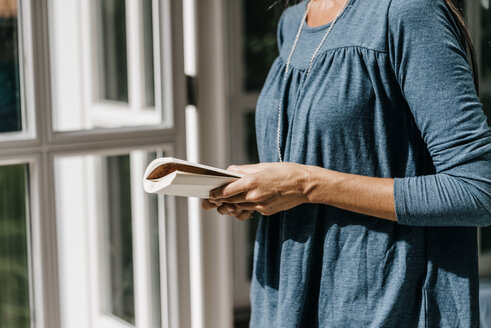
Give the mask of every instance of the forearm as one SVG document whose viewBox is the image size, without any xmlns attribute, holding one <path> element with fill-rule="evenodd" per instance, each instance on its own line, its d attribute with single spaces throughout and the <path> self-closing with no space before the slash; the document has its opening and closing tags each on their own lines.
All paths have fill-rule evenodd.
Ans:
<svg viewBox="0 0 491 328">
<path fill-rule="evenodd" d="M 373 177 L 344 173 L 313 166 L 307 167 L 309 177 L 305 183 L 305 192 L 309 203 L 316 203 L 325 204 L 363 214 L 377 217 L 393 221 L 397 221 L 395 211 L 395 207 L 393 185 L 394 179 Z"/>
</svg>

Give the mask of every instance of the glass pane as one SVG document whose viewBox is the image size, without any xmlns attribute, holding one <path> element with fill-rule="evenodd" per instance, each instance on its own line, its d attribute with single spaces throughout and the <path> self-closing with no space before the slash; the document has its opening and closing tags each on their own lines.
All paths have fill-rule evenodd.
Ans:
<svg viewBox="0 0 491 328">
<path fill-rule="evenodd" d="M 135 176 L 143 176 L 145 166 L 158 155 L 162 156 L 160 152 L 151 152 L 136 150 L 127 154 L 110 156 L 90 155 L 61 157 L 55 159 L 55 186 L 61 308 L 61 327 L 83 328 L 95 326 L 93 316 L 94 308 L 99 309 L 101 318 L 116 317 L 132 324 L 135 324 L 135 308 L 137 300 L 135 289 L 136 276 L 140 272 L 146 280 L 150 279 L 150 290 L 142 292 L 139 297 L 148 297 L 145 302 L 150 305 L 147 321 L 153 323 L 148 327 L 161 327 L 161 275 L 160 266 L 166 264 L 160 262 L 159 235 L 161 212 L 165 210 L 163 197 L 144 193 L 141 187 L 132 183 Z M 135 268 L 136 261 L 132 254 L 145 252 L 149 267 L 143 271 Z M 134 214 L 134 207 L 149 209 Z"/>
<path fill-rule="evenodd" d="M 100 79 L 99 81 L 100 99 L 105 100 L 110 100 L 128 102 L 128 96 L 127 54 L 126 47 L 126 14 L 125 1 L 119 0 L 99 0 L 97 9 L 99 14 L 99 34 L 99 47 L 100 51 L 99 58 L 99 69 Z"/>
<path fill-rule="evenodd" d="M 133 324 L 135 316 L 134 307 L 133 261 L 132 226 L 131 203 L 130 162 L 129 155 L 124 155 L 120 156 L 112 156 L 106 158 L 106 179 L 105 184 L 107 187 L 106 199 L 107 209 L 106 220 L 105 224 L 106 228 L 107 242 L 106 248 L 109 266 L 108 275 L 108 280 L 109 312 L 128 322 Z"/>
<path fill-rule="evenodd" d="M 153 30 L 152 7 L 152 0 L 142 0 L 143 10 L 143 30 L 144 52 L 144 60 L 145 82 L 145 105 L 148 107 L 155 107 L 155 94 L 154 90 L 155 86 L 154 81 L 154 65 Z"/>
<path fill-rule="evenodd" d="M 18 29 L 18 4 L 16 0 L 0 1 L 0 132 L 22 131 L 21 112 L 20 80 L 19 67 L 19 51 L 18 44 L 19 40 Z"/>
<path fill-rule="evenodd" d="M 159 30 L 155 26 L 166 23 L 159 20 L 157 16 L 158 8 L 154 8 L 154 0 L 146 0 L 131 2 L 120 0 L 97 0 L 93 1 L 65 0 L 49 0 L 48 4 L 49 8 L 50 48 L 53 120 L 53 126 L 56 131 L 66 131 L 156 125 L 161 123 L 163 117 L 173 117 L 163 114 L 164 107 L 156 109 L 155 90 L 157 86 L 155 71 L 157 67 L 156 63 L 166 63 L 156 50 L 157 45 L 153 44 L 154 39 L 159 41 Z M 171 106 L 167 106 L 164 110 L 172 110 Z M 166 71 L 164 66 L 160 71 Z M 133 77 L 130 72 L 135 72 Z"/>
<path fill-rule="evenodd" d="M 28 180 L 27 171 L 28 165 L 24 164 L 0 166 L 0 290 L 0 322 L 2 327 L 16 328 L 23 327 L 30 327 L 29 286 L 28 245 L 27 224 L 28 214 L 27 210 L 28 194 Z"/>
<path fill-rule="evenodd" d="M 244 30 L 245 34 L 243 47 L 244 51 L 244 67 L 243 71 L 244 77 L 243 86 L 248 91 L 258 91 L 262 86 L 272 63 L 278 54 L 277 39 L 277 23 L 284 7 L 280 4 L 276 4 L 269 10 L 270 2 L 266 1 L 243 1 L 245 15 L 244 20 L 245 25 Z"/>
<path fill-rule="evenodd" d="M 491 11 L 489 8 L 489 0 L 481 0 L 482 5 L 481 14 L 481 21 L 482 25 L 481 32 L 481 58 L 482 76 L 484 80 L 491 81 Z"/>
</svg>

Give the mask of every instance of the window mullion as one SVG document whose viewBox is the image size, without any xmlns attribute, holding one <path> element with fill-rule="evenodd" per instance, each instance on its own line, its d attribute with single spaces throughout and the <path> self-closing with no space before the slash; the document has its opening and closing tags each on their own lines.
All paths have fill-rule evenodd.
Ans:
<svg viewBox="0 0 491 328">
<path fill-rule="evenodd" d="M 138 112 L 144 107 L 144 90 L 145 86 L 144 73 L 143 38 L 142 25 L 143 27 L 142 8 L 141 1 L 126 0 L 126 29 L 128 62 L 128 92 L 129 104 L 132 112 L 136 114 Z"/>
<path fill-rule="evenodd" d="M 36 328 L 42 327 L 61 328 L 60 321 L 60 306 L 58 256 L 55 204 L 54 160 L 53 155 L 47 152 L 43 152 L 39 162 L 38 177 L 35 177 L 39 187 L 33 192 L 32 202 L 34 208 L 39 208 L 39 217 L 33 216 L 35 225 L 33 227 L 34 234 L 39 236 L 39 241 L 41 244 L 42 280 L 42 287 L 35 283 L 35 293 L 43 293 L 42 304 L 37 304 L 35 312 L 35 318 L 44 316 L 44 327 L 40 322 L 36 322 Z M 35 301 L 39 302 L 37 296 Z M 42 315 L 38 312 L 42 311 Z"/>
<path fill-rule="evenodd" d="M 149 209 L 148 205 L 145 201 L 145 194 L 141 191 L 142 173 L 145 169 L 145 152 L 138 151 L 134 151 L 130 153 L 131 179 L 132 224 L 133 236 L 133 260 L 134 280 L 135 302 L 135 324 L 136 328 L 152 327 L 151 319 L 153 318 L 151 299 L 152 283 L 150 272 L 151 268 L 150 257 Z"/>
<path fill-rule="evenodd" d="M 163 120 L 162 119 L 163 108 L 162 107 L 162 83 L 161 58 L 160 50 L 161 48 L 160 20 L 161 19 L 160 12 L 161 9 L 159 0 L 152 0 L 152 14 L 153 42 L 153 52 L 154 74 L 154 86 L 155 104 L 155 108 L 157 113 L 160 117 L 159 121 Z M 165 94 L 170 95 L 170 91 Z"/>
<path fill-rule="evenodd" d="M 33 145 L 35 149 L 30 154 L 37 154 L 30 170 L 30 182 L 31 192 L 30 197 L 32 268 L 33 284 L 34 289 L 32 302 L 34 307 L 32 328 L 60 328 L 60 313 L 57 244 L 54 185 L 54 159 L 48 148 L 51 131 L 51 111 L 49 55 L 48 44 L 48 0 L 32 0 L 30 1 L 20 1 L 23 16 L 22 26 L 24 30 L 23 35 L 23 64 L 27 66 L 24 72 L 25 88 L 24 99 L 26 99 L 27 123 L 32 137 L 36 131 Z M 15 152 L 21 153 L 24 148 L 31 147 L 30 143 L 22 144 Z"/>
</svg>

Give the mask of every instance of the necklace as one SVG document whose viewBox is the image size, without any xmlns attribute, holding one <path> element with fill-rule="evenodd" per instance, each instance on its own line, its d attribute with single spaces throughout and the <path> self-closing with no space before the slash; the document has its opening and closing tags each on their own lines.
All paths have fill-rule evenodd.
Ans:
<svg viewBox="0 0 491 328">
<path fill-rule="evenodd" d="M 302 88 L 309 74 L 316 56 L 330 32 L 333 26 L 344 9 L 346 5 L 350 0 L 346 0 L 343 5 L 338 11 L 334 19 L 326 32 L 322 38 L 320 43 L 314 52 L 310 60 Z M 284 73 L 283 81 L 286 83 L 288 70 L 290 65 L 290 62 L 299 39 L 301 32 L 303 26 L 307 16 L 312 0 L 309 0 L 308 4 L 298 29 L 292 48 L 288 57 Z M 276 142 L 277 146 L 277 150 L 279 162 L 283 161 L 281 153 L 280 136 L 280 132 L 282 108 L 282 97 L 280 97 L 278 109 L 278 120 Z"/>
</svg>

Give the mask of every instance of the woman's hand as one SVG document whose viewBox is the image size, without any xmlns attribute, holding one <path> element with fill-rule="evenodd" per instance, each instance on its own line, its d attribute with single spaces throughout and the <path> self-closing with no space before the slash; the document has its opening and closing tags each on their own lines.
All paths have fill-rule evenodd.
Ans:
<svg viewBox="0 0 491 328">
<path fill-rule="evenodd" d="M 244 210 L 239 208 L 233 204 L 218 204 L 210 202 L 208 199 L 202 199 L 202 205 L 203 209 L 207 210 L 209 209 L 216 208 L 219 213 L 223 215 L 230 215 L 236 218 L 241 221 L 246 220 L 251 218 L 255 210 Z"/>
<path fill-rule="evenodd" d="M 237 218 L 242 220 L 250 218 L 253 212 L 257 211 L 264 215 L 271 215 L 283 210 L 286 210 L 301 204 L 307 202 L 306 189 L 309 178 L 309 171 L 307 166 L 301 164 L 283 162 L 281 163 L 263 163 L 250 165 L 230 166 L 228 170 L 244 174 L 244 177 L 225 186 L 210 191 L 210 200 L 203 200 L 202 205 L 204 209 L 216 208 L 220 214 L 229 214 Z"/>
<path fill-rule="evenodd" d="M 350 211 L 381 218 L 397 222 L 394 195 L 394 178 L 386 178 L 365 176 L 340 172 L 315 166 L 284 162 L 279 163 L 263 163 L 251 165 L 232 166 L 227 169 L 246 175 L 244 177 L 224 186 L 210 191 L 210 200 L 204 200 L 202 204 L 203 208 L 217 208 L 220 214 L 229 214 L 243 220 L 249 218 L 254 210 L 264 215 L 271 215 L 283 210 L 287 210 L 303 203 L 326 204 Z"/>
</svg>

